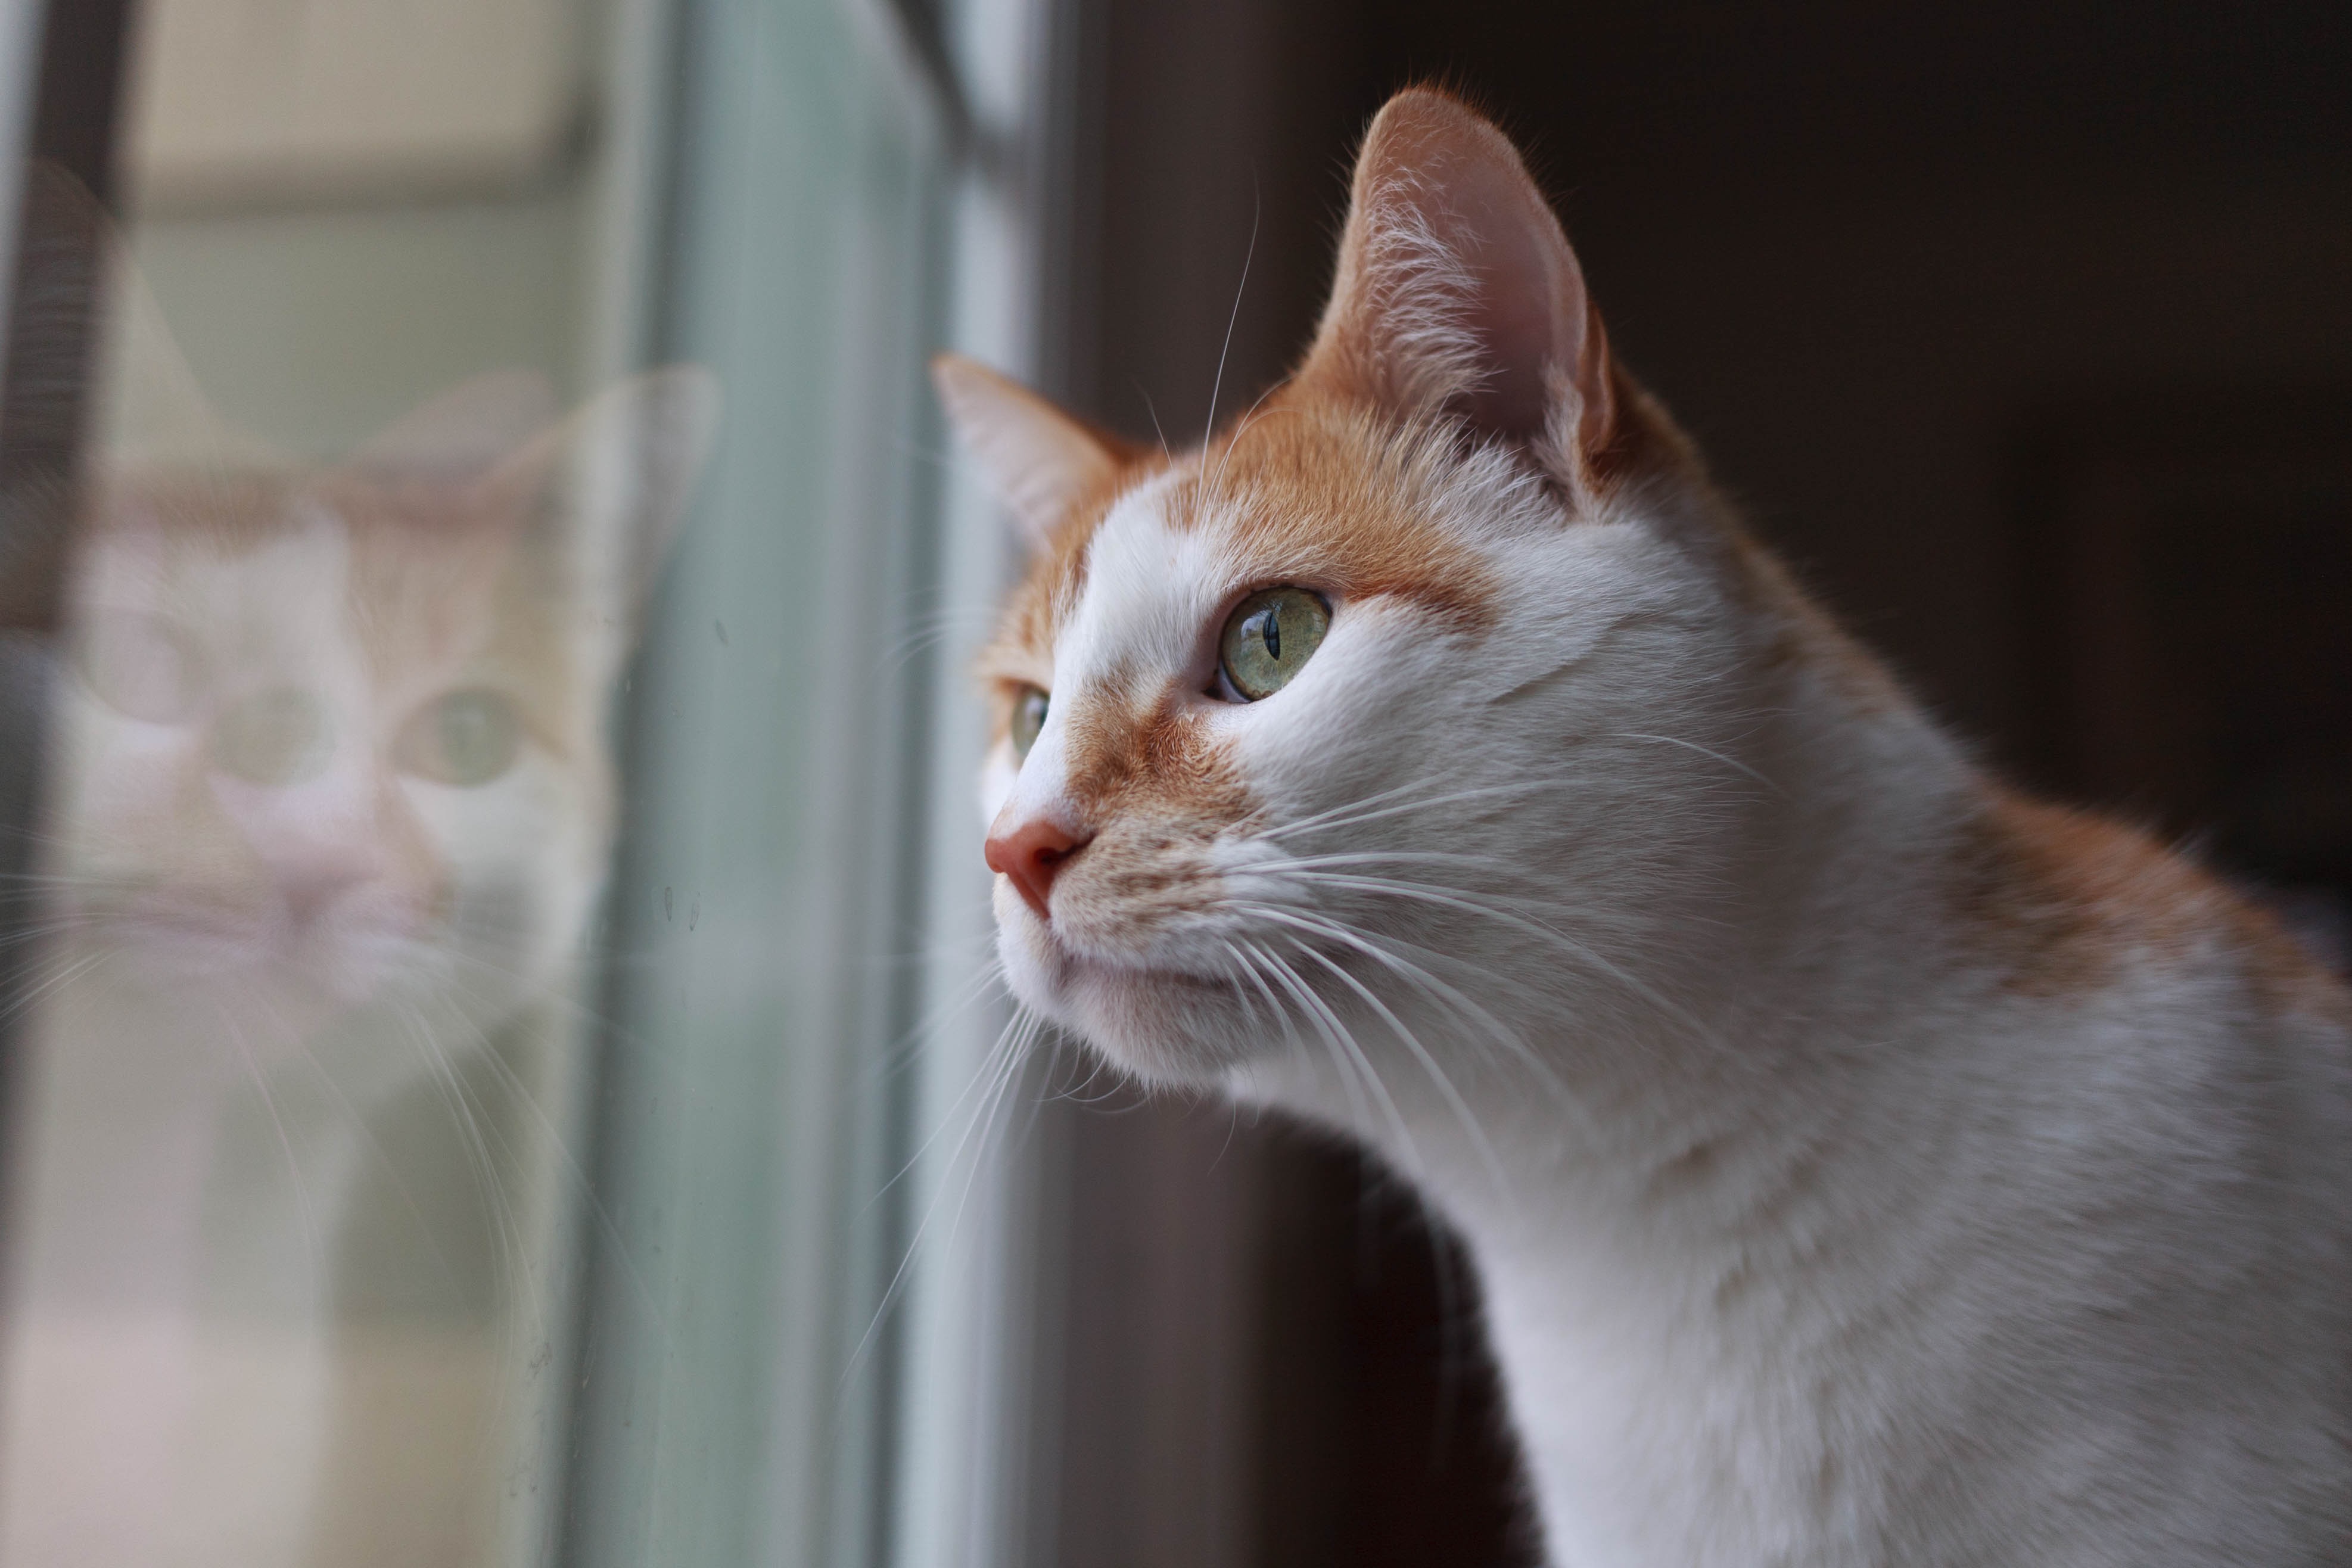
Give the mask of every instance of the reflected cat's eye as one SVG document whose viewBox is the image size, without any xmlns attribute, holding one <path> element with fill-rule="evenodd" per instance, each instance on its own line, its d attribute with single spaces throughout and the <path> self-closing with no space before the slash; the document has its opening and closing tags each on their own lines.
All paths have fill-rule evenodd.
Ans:
<svg viewBox="0 0 2352 1568">
<path fill-rule="evenodd" d="M 1025 686 L 1019 689 L 1014 700 L 1010 726 L 1011 740 L 1016 762 L 1025 760 L 1045 721 L 1050 700 L 1047 693 L 1037 688 Z"/>
<path fill-rule="evenodd" d="M 1320 595 L 1296 586 L 1282 586 L 1255 594 L 1236 607 L 1226 625 L 1221 639 L 1221 668 L 1224 680 L 1241 700 L 1258 700 L 1285 687 L 1317 650 L 1328 629 L 1331 612 Z"/>
<path fill-rule="evenodd" d="M 189 718 L 197 705 L 203 685 L 203 664 L 192 639 L 159 616 L 100 610 L 86 616 L 75 642 L 75 662 L 87 685 L 102 701 L 124 715 L 154 723 L 180 722 Z"/>
<path fill-rule="evenodd" d="M 402 771 L 457 787 L 472 788 L 489 783 L 510 770 L 520 752 L 523 725 L 511 702 L 500 693 L 486 689 L 468 689 L 445 694 L 419 710 L 404 730 L 394 748 L 394 761 Z"/>
</svg>

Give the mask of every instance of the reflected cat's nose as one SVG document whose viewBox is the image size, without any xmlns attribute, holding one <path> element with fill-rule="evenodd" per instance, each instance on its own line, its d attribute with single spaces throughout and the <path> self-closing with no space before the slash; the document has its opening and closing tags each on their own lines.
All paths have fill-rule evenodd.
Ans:
<svg viewBox="0 0 2352 1568">
<path fill-rule="evenodd" d="M 1024 900 L 1041 920 L 1050 920 L 1047 901 L 1053 879 L 1064 864 L 1090 840 L 1091 834 L 1073 833 L 1047 816 L 1038 816 L 1007 826 L 1001 817 L 985 843 L 985 859 L 990 868 L 1009 877 Z"/>
<path fill-rule="evenodd" d="M 289 917 L 298 929 L 317 923 L 342 897 L 357 887 L 378 880 L 383 873 L 379 856 L 353 847 L 341 851 L 320 850 L 278 860 L 271 865 Z"/>
</svg>

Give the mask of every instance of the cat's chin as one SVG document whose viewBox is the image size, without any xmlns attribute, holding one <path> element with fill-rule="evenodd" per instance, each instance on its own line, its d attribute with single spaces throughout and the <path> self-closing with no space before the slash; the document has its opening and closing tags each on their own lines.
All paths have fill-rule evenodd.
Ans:
<svg viewBox="0 0 2352 1568">
<path fill-rule="evenodd" d="M 1035 922 L 1000 921 L 1000 947 L 1011 988 L 1021 1001 L 1087 1044 L 1113 1065 L 1152 1085 L 1210 1088 L 1221 1083 L 1234 1068 L 1261 1054 L 1265 1045 L 1228 981 L 1178 970 L 1097 959 L 1069 951 Z"/>
</svg>

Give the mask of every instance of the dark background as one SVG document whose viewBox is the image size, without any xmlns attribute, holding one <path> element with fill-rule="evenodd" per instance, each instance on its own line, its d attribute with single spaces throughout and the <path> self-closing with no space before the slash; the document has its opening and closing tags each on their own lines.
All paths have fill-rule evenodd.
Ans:
<svg viewBox="0 0 2352 1568">
<path fill-rule="evenodd" d="M 1433 79 L 1464 91 L 1519 139 L 1566 221 L 1621 355 L 1695 433 L 1765 538 L 1988 758 L 2048 791 L 2122 809 L 2266 889 L 2340 958 L 2352 835 L 2352 8 L 2339 4 L 2205 5 L 1411 4 L 1403 0 L 1101 0 L 1076 10 L 1072 78 L 1080 95 L 1060 391 L 1114 428 L 1184 438 L 1202 428 L 1229 317 L 1234 324 L 1219 409 L 1240 409 L 1304 346 L 1326 285 L 1354 138 L 1393 88 Z M 1465 1279 L 1435 1257 L 1411 1205 L 1347 1155 L 1271 1128 L 1232 1132 L 1221 1112 L 1079 1117 L 1068 1156 L 1077 1163 L 1056 1554 L 1064 1563 L 1473 1564 L 1529 1562 Z"/>
</svg>

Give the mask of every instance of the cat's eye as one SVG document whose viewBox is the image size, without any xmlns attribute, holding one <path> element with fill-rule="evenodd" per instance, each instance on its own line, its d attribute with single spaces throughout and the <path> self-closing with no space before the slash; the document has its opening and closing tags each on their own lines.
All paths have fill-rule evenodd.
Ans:
<svg viewBox="0 0 2352 1568">
<path fill-rule="evenodd" d="M 1318 649 L 1329 626 L 1330 610 L 1322 596 L 1297 586 L 1280 586 L 1252 595 L 1234 609 L 1223 630 L 1220 648 L 1222 675 L 1234 694 L 1249 702 L 1260 700 L 1285 687 Z"/>
<path fill-rule="evenodd" d="M 1046 720 L 1050 700 L 1047 693 L 1033 685 L 1020 688 L 1014 699 L 1010 725 L 1011 740 L 1016 762 L 1025 760 Z"/>
<path fill-rule="evenodd" d="M 213 724 L 209 738 L 212 761 L 222 771 L 254 784 L 282 788 L 305 782 L 323 771 L 333 753 L 332 727 L 326 703 L 316 694 L 299 688 L 282 686 L 254 692 L 230 705 Z"/>
<path fill-rule="evenodd" d="M 394 746 L 394 762 L 403 771 L 456 787 L 469 788 L 488 784 L 509 771 L 520 753 L 523 725 L 512 703 L 505 696 L 488 689 L 473 688 L 449 692 L 425 706 L 410 720 Z"/>
</svg>

